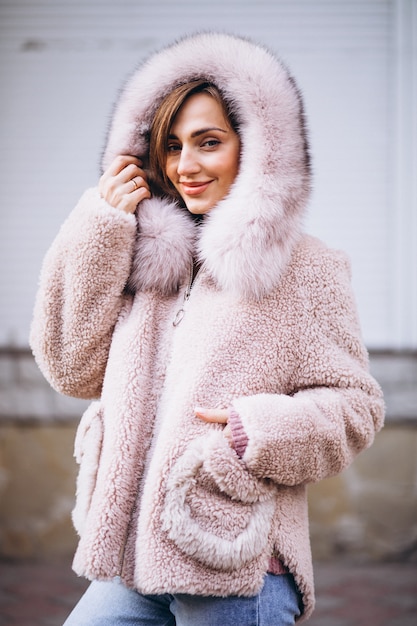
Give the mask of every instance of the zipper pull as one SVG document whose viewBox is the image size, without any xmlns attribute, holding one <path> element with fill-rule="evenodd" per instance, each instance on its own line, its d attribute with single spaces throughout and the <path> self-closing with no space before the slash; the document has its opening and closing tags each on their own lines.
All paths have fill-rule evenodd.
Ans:
<svg viewBox="0 0 417 626">
<path fill-rule="evenodd" d="M 176 327 L 179 325 L 183 318 L 185 314 L 185 312 L 183 308 L 179 309 L 181 310 L 178 310 L 173 321 L 173 326 Z"/>
<path fill-rule="evenodd" d="M 185 313 L 184 305 L 190 298 L 193 279 L 194 266 L 192 264 L 191 268 L 189 280 L 184 293 L 183 301 L 183 305 L 177 312 L 173 321 L 173 326 L 176 327 L 179 325 L 184 317 Z"/>
</svg>

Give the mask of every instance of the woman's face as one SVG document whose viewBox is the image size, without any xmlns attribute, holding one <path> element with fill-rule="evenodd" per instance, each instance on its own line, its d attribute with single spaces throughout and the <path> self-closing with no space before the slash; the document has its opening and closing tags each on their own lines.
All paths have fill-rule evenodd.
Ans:
<svg viewBox="0 0 417 626">
<path fill-rule="evenodd" d="M 208 94 L 198 93 L 189 97 L 182 106 L 175 117 L 169 133 L 166 166 L 166 174 L 184 201 L 187 208 L 192 214 L 204 214 L 211 210 L 228 192 L 238 172 L 240 151 L 240 143 L 238 135 L 231 127 L 220 104 Z"/>
</svg>

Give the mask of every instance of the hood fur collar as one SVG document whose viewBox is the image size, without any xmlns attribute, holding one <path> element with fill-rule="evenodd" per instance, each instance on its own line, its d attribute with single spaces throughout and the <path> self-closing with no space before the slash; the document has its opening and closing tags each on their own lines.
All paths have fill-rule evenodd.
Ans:
<svg viewBox="0 0 417 626">
<path fill-rule="evenodd" d="M 164 199 L 155 198 L 141 203 L 138 210 L 138 237 L 130 284 L 132 289 L 156 289 L 166 293 L 177 289 L 180 282 L 188 275 L 193 256 L 198 257 L 219 287 L 246 298 L 260 298 L 278 285 L 301 231 L 301 223 L 310 192 L 310 169 L 304 117 L 300 93 L 286 68 L 266 49 L 241 38 L 222 34 L 208 33 L 186 38 L 164 49 L 146 61 L 129 79 L 116 106 L 103 159 L 105 169 L 117 154 L 135 154 L 146 162 L 148 151 L 147 136 L 153 115 L 162 98 L 176 85 L 201 77 L 214 82 L 233 106 L 240 126 L 241 158 L 239 173 L 228 195 L 206 215 L 201 226 L 197 227 L 187 211 Z"/>
</svg>

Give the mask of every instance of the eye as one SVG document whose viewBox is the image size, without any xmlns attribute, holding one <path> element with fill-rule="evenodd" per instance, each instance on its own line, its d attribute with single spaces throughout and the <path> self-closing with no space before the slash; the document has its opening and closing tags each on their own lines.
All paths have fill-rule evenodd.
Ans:
<svg viewBox="0 0 417 626">
<path fill-rule="evenodd" d="M 174 154 L 179 152 L 180 150 L 181 152 L 181 146 L 178 144 L 174 143 L 170 143 L 167 147 L 167 152 L 171 154 Z"/>
<path fill-rule="evenodd" d="M 220 144 L 221 143 L 220 140 L 216 139 L 207 139 L 202 143 L 202 147 L 213 148 Z"/>
</svg>

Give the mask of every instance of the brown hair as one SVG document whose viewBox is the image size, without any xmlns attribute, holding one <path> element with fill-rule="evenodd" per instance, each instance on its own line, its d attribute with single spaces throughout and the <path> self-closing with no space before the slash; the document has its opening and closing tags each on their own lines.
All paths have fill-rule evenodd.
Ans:
<svg viewBox="0 0 417 626">
<path fill-rule="evenodd" d="M 222 107 L 225 117 L 234 131 L 238 133 L 238 126 L 235 115 L 229 103 L 227 103 L 216 86 L 204 79 L 197 79 L 176 87 L 164 98 L 157 109 L 152 122 L 149 135 L 149 164 L 152 181 L 162 193 L 179 198 L 178 194 L 166 175 L 165 167 L 166 165 L 168 136 L 175 117 L 181 107 L 190 96 L 199 93 L 206 93 L 215 99 Z"/>
</svg>

